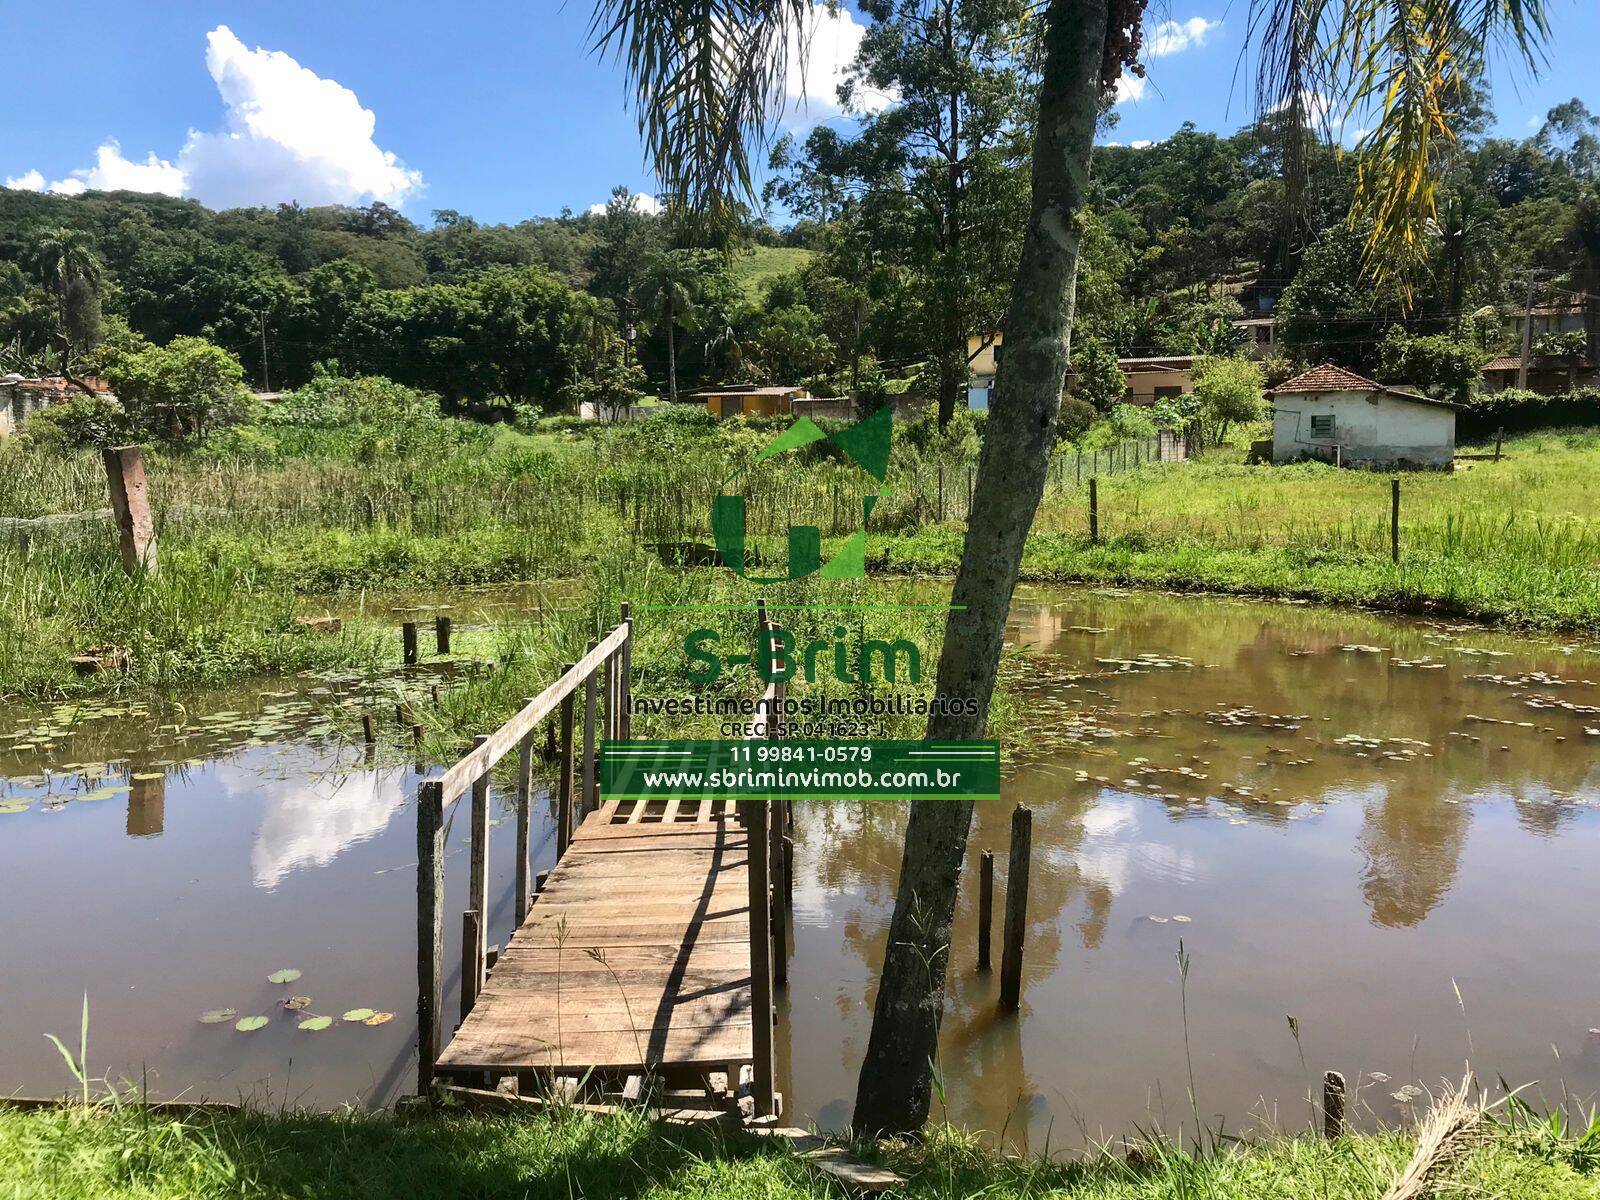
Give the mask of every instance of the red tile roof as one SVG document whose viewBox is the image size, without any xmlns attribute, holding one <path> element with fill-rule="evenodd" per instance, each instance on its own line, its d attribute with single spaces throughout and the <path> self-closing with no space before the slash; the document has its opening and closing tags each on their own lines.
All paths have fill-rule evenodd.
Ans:
<svg viewBox="0 0 1600 1200">
<path fill-rule="evenodd" d="M 1574 359 L 1558 356 L 1535 356 L 1530 357 L 1530 369 L 1540 370 L 1572 368 L 1578 370 L 1590 369 L 1592 365 L 1586 358 L 1579 357 Z M 1494 358 L 1482 367 L 1483 372 L 1493 372 L 1516 371 L 1520 365 L 1520 355 L 1508 355 Z"/>
<path fill-rule="evenodd" d="M 58 376 L 27 378 L 6 376 L 0 378 L 0 386 L 17 387 L 36 392 L 44 391 L 64 395 L 71 391 L 79 390 L 65 378 Z M 95 393 L 109 393 L 110 385 L 104 380 L 96 377 L 84 376 L 78 380 Z"/>
<path fill-rule="evenodd" d="M 1325 363 L 1289 380 L 1271 391 L 1270 395 L 1346 391 L 1362 391 L 1377 392 L 1416 402 L 1454 408 L 1459 406 L 1450 401 L 1435 399 L 1408 388 L 1381 384 L 1338 366 Z"/>
</svg>

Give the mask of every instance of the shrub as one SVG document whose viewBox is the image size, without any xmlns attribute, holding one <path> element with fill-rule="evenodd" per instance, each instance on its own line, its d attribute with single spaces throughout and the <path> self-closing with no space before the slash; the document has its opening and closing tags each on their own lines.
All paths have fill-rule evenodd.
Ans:
<svg viewBox="0 0 1600 1200">
<path fill-rule="evenodd" d="M 1445 335 L 1411 336 L 1398 326 L 1390 327 L 1379 351 L 1379 361 L 1376 377 L 1379 381 L 1418 387 L 1428 395 L 1461 403 L 1469 402 L 1487 356 L 1474 345 Z"/>
<path fill-rule="evenodd" d="M 1502 429 L 1510 433 L 1564 426 L 1600 426 L 1600 389 L 1582 388 L 1562 395 L 1546 396 L 1534 392 L 1509 388 L 1499 392 L 1477 394 L 1459 412 L 1457 422 L 1458 439 L 1466 440 L 1489 438 Z"/>
<path fill-rule="evenodd" d="M 179 336 L 165 346 L 156 346 L 135 335 L 107 344 L 100 352 L 99 368 L 121 403 L 135 434 L 177 440 L 199 436 L 210 429 L 234 423 L 247 417 L 252 399 L 240 363 L 233 355 L 201 338 Z"/>
<path fill-rule="evenodd" d="M 1071 363 L 1073 374 L 1072 393 L 1088 403 L 1099 413 L 1110 413 L 1122 400 L 1127 390 L 1126 376 L 1120 368 L 1115 351 L 1097 338 L 1087 335 L 1080 337 L 1073 349 Z"/>
<path fill-rule="evenodd" d="M 119 401 L 103 394 L 90 395 L 74 391 L 65 402 L 39 410 L 31 415 L 22 428 L 23 437 L 40 446 L 63 450 L 89 446 L 109 446 L 125 442 L 133 438 L 132 423 Z"/>
<path fill-rule="evenodd" d="M 1063 395 L 1056 422 L 1056 436 L 1058 443 L 1075 442 L 1087 431 L 1097 418 L 1098 414 L 1092 405 L 1074 395 Z"/>
<path fill-rule="evenodd" d="M 1194 366 L 1194 396 L 1199 406 L 1199 416 L 1203 427 L 1213 442 L 1221 444 L 1232 424 L 1247 424 L 1260 418 L 1264 410 L 1264 394 L 1265 376 L 1260 364 L 1248 359 L 1205 356 L 1197 360 Z"/>
</svg>

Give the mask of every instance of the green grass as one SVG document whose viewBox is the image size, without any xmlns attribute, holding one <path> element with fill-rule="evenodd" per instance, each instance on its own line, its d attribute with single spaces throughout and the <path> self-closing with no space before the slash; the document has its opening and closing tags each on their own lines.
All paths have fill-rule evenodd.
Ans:
<svg viewBox="0 0 1600 1200">
<path fill-rule="evenodd" d="M 366 1113 L 200 1113 L 178 1118 L 131 1107 L 0 1112 L 0 1193 L 8 1197 L 178 1199 L 191 1197 L 368 1200 L 393 1197 L 518 1197 L 759 1198 L 772 1200 L 841 1194 L 784 1144 L 744 1134 L 724 1135 L 654 1126 L 635 1114 L 597 1119 L 568 1113 L 535 1118 L 450 1116 L 408 1118 Z M 1330 1144 L 1308 1138 L 1283 1138 L 1197 1157 L 1155 1147 L 1137 1164 L 1109 1154 L 1071 1163 L 996 1155 L 972 1137 L 937 1128 L 924 1143 L 862 1149 L 907 1177 L 906 1196 L 943 1200 L 978 1195 L 1000 1200 L 1050 1195 L 1077 1200 L 1262 1200 L 1312 1196 L 1324 1200 L 1376 1200 L 1408 1159 L 1413 1143 L 1403 1134 L 1349 1137 Z M 1450 1174 L 1447 1193 L 1521 1200 L 1565 1200 L 1600 1195 L 1590 1157 L 1573 1142 L 1502 1127 Z"/>
<path fill-rule="evenodd" d="M 739 255 L 733 262 L 731 272 L 736 283 L 741 287 L 747 300 L 754 302 L 762 299 L 764 289 L 770 281 L 780 276 L 802 270 L 814 255 L 813 251 L 802 248 L 757 246 L 752 253 Z"/>
</svg>

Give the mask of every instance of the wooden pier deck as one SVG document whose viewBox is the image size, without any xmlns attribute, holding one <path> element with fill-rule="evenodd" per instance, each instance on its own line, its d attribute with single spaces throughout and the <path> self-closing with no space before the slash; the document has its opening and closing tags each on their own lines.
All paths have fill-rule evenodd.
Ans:
<svg viewBox="0 0 1600 1200">
<path fill-rule="evenodd" d="M 688 797 L 601 802 L 597 787 L 600 740 L 628 738 L 632 627 L 625 607 L 622 621 L 554 682 L 441 776 L 422 781 L 418 796 L 418 1088 L 429 1096 L 437 1082 L 538 1098 L 559 1094 L 576 1101 L 630 1101 L 652 1090 L 678 1104 L 699 1095 L 713 1106 L 744 1111 L 765 1118 L 780 1112 L 773 1065 L 773 985 L 783 985 L 791 853 L 787 804 Z M 488 912 L 489 777 L 497 763 L 517 750 L 515 925 L 503 949 L 489 947 L 484 915 Z M 442 1029 L 445 813 L 451 804 L 471 796 L 469 909 L 462 913 L 460 1026 L 447 1042 Z M 542 725 L 556 756 L 556 864 L 536 888 L 530 880 L 532 765 Z M 764 697 L 757 733 L 773 729 L 771 714 L 781 711 L 782 684 L 774 684 Z"/>
<path fill-rule="evenodd" d="M 438 1073 L 550 1079 L 589 1073 L 649 1074 L 665 1079 L 725 1072 L 734 1080 L 753 1059 L 748 833 L 731 811 L 678 814 L 670 822 L 638 800 L 621 809 L 614 800 L 587 816 L 489 974 L 475 1004 L 438 1060 Z"/>
</svg>

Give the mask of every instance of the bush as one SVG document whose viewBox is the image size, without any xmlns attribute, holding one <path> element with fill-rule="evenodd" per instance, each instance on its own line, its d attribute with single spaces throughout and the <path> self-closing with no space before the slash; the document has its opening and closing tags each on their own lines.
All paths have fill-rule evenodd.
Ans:
<svg viewBox="0 0 1600 1200">
<path fill-rule="evenodd" d="M 157 346 L 134 334 L 101 347 L 98 368 L 116 395 L 136 435 L 182 440 L 243 420 L 249 413 L 251 398 L 240 363 L 233 355 L 202 338 L 179 336 L 165 346 Z"/>
<path fill-rule="evenodd" d="M 89 446 L 103 447 L 122 443 L 132 439 L 132 423 L 120 402 L 104 394 L 88 395 L 74 390 L 65 402 L 44 408 L 32 414 L 22 428 L 22 437 L 40 446 L 63 450 Z"/>
<path fill-rule="evenodd" d="M 1056 436 L 1058 443 L 1075 442 L 1087 431 L 1097 418 L 1098 414 L 1093 406 L 1086 401 L 1074 395 L 1063 395 L 1056 422 Z"/>
<path fill-rule="evenodd" d="M 1376 378 L 1382 382 L 1415 386 L 1431 396 L 1460 403 L 1468 402 L 1479 379 L 1482 365 L 1487 356 L 1471 343 L 1457 340 L 1446 335 L 1410 336 L 1397 325 L 1389 329 L 1380 349 Z"/>
<path fill-rule="evenodd" d="M 1126 376 L 1120 368 L 1115 351 L 1103 342 L 1091 336 L 1085 335 L 1080 337 L 1073 349 L 1071 363 L 1073 375 L 1072 393 L 1091 405 L 1098 413 L 1109 413 L 1121 402 L 1127 391 Z"/>
<path fill-rule="evenodd" d="M 259 423 L 269 426 L 294 426 L 328 429 L 343 429 L 354 425 L 389 426 L 441 420 L 439 398 L 434 393 L 411 388 L 380 376 L 343 377 L 321 374 L 300 388 L 285 394 L 279 402 L 264 409 Z"/>
<path fill-rule="evenodd" d="M 1194 366 L 1194 396 L 1198 404 L 1201 424 L 1214 443 L 1221 444 L 1232 424 L 1247 424 L 1260 418 L 1264 410 L 1265 375 L 1261 366 L 1250 359 L 1211 357 L 1197 359 Z"/>
<path fill-rule="evenodd" d="M 1499 392 L 1477 394 L 1458 412 L 1457 435 L 1459 440 L 1487 439 L 1503 428 L 1508 434 L 1562 426 L 1600 426 L 1600 389 L 1582 388 L 1563 395 L 1545 396 L 1534 392 L 1509 388 Z"/>
</svg>

